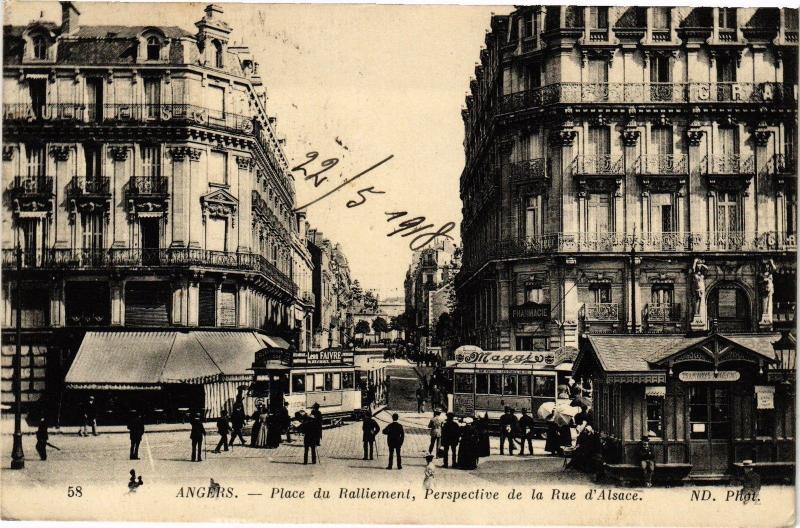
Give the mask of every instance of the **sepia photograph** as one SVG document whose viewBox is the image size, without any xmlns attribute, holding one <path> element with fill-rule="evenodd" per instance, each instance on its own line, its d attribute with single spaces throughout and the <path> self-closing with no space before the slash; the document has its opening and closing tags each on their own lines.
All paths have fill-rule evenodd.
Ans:
<svg viewBox="0 0 800 528">
<path fill-rule="evenodd" d="M 794 526 L 795 522 L 798 167 L 798 8 L 782 6 L 493 5 L 8 1 L 3 6 L 0 334 L 0 520 L 380 525 Z"/>
</svg>

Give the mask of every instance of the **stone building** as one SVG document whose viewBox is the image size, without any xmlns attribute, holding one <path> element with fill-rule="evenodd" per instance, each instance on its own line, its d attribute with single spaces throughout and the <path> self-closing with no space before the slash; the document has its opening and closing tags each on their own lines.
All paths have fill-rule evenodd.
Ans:
<svg viewBox="0 0 800 528">
<path fill-rule="evenodd" d="M 314 350 L 338 347 L 345 344 L 349 335 L 351 338 L 352 316 L 349 317 L 351 277 L 347 260 L 339 244 L 332 242 L 315 228 L 308 231 L 308 246 L 313 262 L 313 292 L 315 296 L 314 311 L 313 346 Z"/>
<path fill-rule="evenodd" d="M 95 349 L 80 352 L 82 370 L 66 376 L 68 387 L 91 390 L 135 390 L 141 386 L 131 381 L 147 359 L 115 358 L 115 354 L 138 354 L 156 333 L 168 336 L 198 328 L 217 331 L 223 353 L 251 355 L 252 350 L 238 346 L 243 331 L 280 338 L 272 344 L 284 347 L 296 319 L 292 309 L 298 301 L 298 286 L 292 278 L 294 241 L 299 227 L 294 214 L 295 186 L 269 111 L 264 84 L 248 47 L 230 41 L 232 29 L 224 20 L 222 7 L 210 4 L 192 32 L 177 27 L 81 26 L 77 8 L 63 1 L 61 25 L 40 19 L 23 26 L 4 26 L 3 87 L 3 327 L 14 327 L 17 296 L 20 300 L 23 330 L 23 401 L 36 401 L 46 392 L 51 403 L 63 394 L 64 380 L 87 330 L 101 336 L 113 332 L 118 347 L 94 339 Z M 201 361 L 187 348 L 166 381 L 166 372 L 149 372 L 147 383 L 182 383 L 191 377 L 197 383 L 208 376 L 247 378 L 252 357 L 237 358 L 225 372 L 198 371 Z M 3 402 L 11 399 L 11 359 L 14 334 L 3 333 Z M 19 245 L 21 261 L 14 255 Z"/>
<path fill-rule="evenodd" d="M 639 332 L 686 334 L 716 327 L 725 332 L 766 332 L 793 324 L 796 296 L 796 235 L 798 18 L 796 9 L 743 8 L 525 6 L 506 16 L 493 16 L 462 113 L 465 126 L 465 167 L 461 176 L 463 265 L 457 280 L 457 295 L 464 314 L 465 342 L 489 349 L 539 350 L 578 346 L 578 335 Z"/>
</svg>

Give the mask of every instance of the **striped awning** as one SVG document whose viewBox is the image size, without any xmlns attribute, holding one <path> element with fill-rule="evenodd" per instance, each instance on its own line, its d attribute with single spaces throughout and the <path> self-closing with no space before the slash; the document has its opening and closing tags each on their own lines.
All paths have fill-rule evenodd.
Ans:
<svg viewBox="0 0 800 528">
<path fill-rule="evenodd" d="M 65 380 L 67 388 L 103 390 L 158 390 L 165 384 L 191 383 L 198 384 L 221 381 L 249 381 L 252 377 L 251 367 L 256 351 L 263 349 L 263 345 L 253 332 L 169 331 L 108 331 L 104 332 L 87 332 Z"/>
</svg>

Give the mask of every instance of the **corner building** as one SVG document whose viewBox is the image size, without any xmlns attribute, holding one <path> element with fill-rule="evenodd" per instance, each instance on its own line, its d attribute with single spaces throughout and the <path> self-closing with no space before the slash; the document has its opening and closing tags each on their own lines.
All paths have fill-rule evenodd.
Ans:
<svg viewBox="0 0 800 528">
<path fill-rule="evenodd" d="M 267 107 L 266 91 L 249 48 L 230 42 L 231 30 L 219 6 L 209 5 L 192 33 L 176 27 L 80 26 L 78 9 L 63 1 L 61 25 L 39 19 L 25 26 L 4 26 L 3 121 L 3 325 L 7 329 L 15 327 L 16 296 L 20 296 L 23 330 L 23 401 L 55 406 L 69 389 L 133 391 L 226 376 L 242 381 L 253 358 L 253 340 L 243 347 L 241 333 L 291 337 L 297 307 L 307 305 L 311 285 L 303 283 L 306 299 L 299 299 L 293 274 L 292 245 L 300 223 L 292 213 L 295 197 L 293 180 Z M 138 372 L 149 359 L 140 349 L 156 337 L 195 329 L 213 331 L 221 358 L 212 357 L 206 372 L 190 347 L 178 350 L 178 341 L 173 342 L 169 372 Z M 13 332 L 3 334 L 3 402 L 11 400 Z M 87 331 L 99 352 L 79 351 L 82 371 L 68 374 Z M 112 355 L 125 350 L 134 356 L 124 357 L 127 372 L 119 372 Z M 113 333 L 116 345 L 103 346 L 103 335 Z M 16 261 L 15 246 L 21 247 L 21 262 Z"/>
<path fill-rule="evenodd" d="M 464 342 L 488 349 L 536 350 L 578 346 L 579 336 L 607 333 L 687 334 L 692 332 L 765 333 L 793 325 L 796 293 L 798 13 L 794 9 L 746 8 L 526 6 L 506 16 L 493 16 L 463 111 L 466 165 L 461 176 L 463 266 L 455 285 L 464 316 Z"/>
</svg>

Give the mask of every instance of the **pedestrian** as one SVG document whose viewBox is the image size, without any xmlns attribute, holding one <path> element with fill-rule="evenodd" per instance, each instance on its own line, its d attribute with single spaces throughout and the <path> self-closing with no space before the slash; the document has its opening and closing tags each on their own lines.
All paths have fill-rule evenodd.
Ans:
<svg viewBox="0 0 800 528">
<path fill-rule="evenodd" d="M 522 415 L 520 418 L 518 423 L 520 444 L 520 456 L 525 456 L 525 446 L 526 440 L 528 445 L 529 455 L 534 455 L 533 450 L 532 441 L 534 434 L 534 427 L 535 423 L 533 418 L 527 414 L 527 409 L 523 408 L 521 411 Z"/>
<path fill-rule="evenodd" d="M 271 413 L 267 419 L 267 449 L 273 449 L 279 447 L 283 428 L 281 415 L 277 413 Z"/>
<path fill-rule="evenodd" d="M 317 464 L 317 447 L 320 443 L 319 436 L 321 433 L 321 429 L 318 429 L 318 421 L 312 416 L 304 415 L 301 430 L 304 436 L 304 464 L 308 464 L 308 455 L 310 450 L 311 453 L 312 464 Z"/>
<path fill-rule="evenodd" d="M 761 479 L 759 474 L 754 469 L 753 461 L 749 459 L 742 461 L 743 472 L 742 485 L 742 492 L 744 496 L 743 504 L 747 504 L 749 502 L 760 503 L 760 498 L 759 497 L 761 486 Z"/>
<path fill-rule="evenodd" d="M 509 446 L 509 454 L 514 455 L 514 444 L 515 440 L 518 435 L 517 431 L 518 427 L 517 419 L 513 412 L 512 408 L 507 406 L 504 413 L 500 418 L 499 422 L 500 428 L 500 454 L 504 455 L 504 445 L 507 439 L 508 440 Z"/>
<path fill-rule="evenodd" d="M 553 418 L 553 412 L 546 418 L 547 426 L 545 449 L 546 451 L 554 455 L 560 455 L 562 451 L 560 440 L 559 429 Z"/>
<path fill-rule="evenodd" d="M 655 469 L 655 457 L 649 439 L 649 435 L 643 435 L 637 449 L 640 462 L 646 487 L 652 487 L 652 479 Z"/>
<path fill-rule="evenodd" d="M 251 428 L 250 439 L 250 447 L 257 447 L 258 436 L 260 432 L 261 424 L 260 418 L 262 411 L 262 403 L 257 401 L 255 410 L 252 416 L 253 424 Z"/>
<path fill-rule="evenodd" d="M 311 411 L 311 415 L 316 422 L 316 435 L 317 441 L 316 446 L 320 446 L 323 430 L 323 416 L 321 412 L 319 403 L 314 403 Z"/>
<path fill-rule="evenodd" d="M 144 423 L 141 414 L 135 411 L 131 411 L 131 415 L 129 421 L 128 426 L 130 441 L 130 449 L 129 458 L 132 460 L 139 460 L 138 452 L 141 441 L 145 431 Z"/>
<path fill-rule="evenodd" d="M 206 432 L 199 414 L 195 414 L 191 420 L 191 430 L 190 437 L 192 444 L 192 462 L 197 461 L 198 462 L 202 461 L 202 448 L 204 439 Z"/>
<path fill-rule="evenodd" d="M 254 447 L 261 448 L 265 448 L 268 446 L 269 422 L 269 415 L 267 405 L 261 405 L 259 408 L 258 420 L 259 426 Z"/>
<path fill-rule="evenodd" d="M 48 429 L 46 420 L 43 416 L 39 423 L 36 434 L 36 450 L 42 461 L 47 461 L 47 445 L 49 437 Z"/>
<path fill-rule="evenodd" d="M 230 425 L 226 410 L 224 408 L 221 412 L 221 416 L 216 423 L 218 432 L 220 439 L 213 453 L 220 453 L 220 447 L 224 447 L 224 451 L 228 451 L 228 435 L 230 431 Z"/>
<path fill-rule="evenodd" d="M 424 478 L 423 485 L 424 489 L 428 490 L 432 490 L 434 486 L 433 485 L 435 475 L 434 472 L 434 456 L 430 453 L 425 456 L 426 462 L 426 466 L 424 472 Z"/>
<path fill-rule="evenodd" d="M 581 410 L 573 418 L 576 425 L 576 429 L 579 433 L 587 425 L 594 425 L 589 422 L 588 406 L 580 402 L 579 406 Z"/>
<path fill-rule="evenodd" d="M 441 445 L 442 428 L 443 422 L 440 410 L 436 409 L 433 413 L 433 416 L 429 422 L 428 426 L 430 431 L 430 443 L 428 453 L 433 453 L 435 457 L 439 457 L 439 452 Z M 435 447 L 436 451 L 433 451 Z"/>
<path fill-rule="evenodd" d="M 232 430 L 230 442 L 231 448 L 234 444 L 236 438 L 239 438 L 242 446 L 246 445 L 242 432 L 246 419 L 244 407 L 241 397 L 237 397 L 237 400 L 234 404 L 231 415 L 231 424 Z"/>
<path fill-rule="evenodd" d="M 291 420 L 288 408 L 289 404 L 288 402 L 284 402 L 280 410 L 280 420 L 281 426 L 285 432 L 286 436 L 286 442 L 291 444 Z"/>
<path fill-rule="evenodd" d="M 425 393 L 422 386 L 419 386 L 416 390 L 417 412 L 422 414 L 424 411 Z"/>
<path fill-rule="evenodd" d="M 90 395 L 84 407 L 83 414 L 83 422 L 80 434 L 82 436 L 88 436 L 88 430 L 91 426 L 92 435 L 97 437 L 96 420 L 96 410 L 95 397 Z"/>
<path fill-rule="evenodd" d="M 474 420 L 471 416 L 464 419 L 464 425 L 461 429 L 461 437 L 458 452 L 458 467 L 461 469 L 471 470 L 477 468 L 477 464 L 478 458 L 477 453 L 478 443 L 475 429 L 473 425 Z"/>
<path fill-rule="evenodd" d="M 393 465 L 393 460 L 395 453 L 397 457 L 397 469 L 402 469 L 401 449 L 404 441 L 404 428 L 399 422 L 399 415 L 395 412 L 392 416 L 393 421 L 384 428 L 383 434 L 387 436 L 387 442 L 389 453 L 389 458 L 387 470 L 391 470 Z"/>
<path fill-rule="evenodd" d="M 371 412 L 367 411 L 364 416 L 362 423 L 363 458 L 363 460 L 374 460 L 375 440 L 376 436 L 380 430 L 379 425 L 373 417 Z"/>
<path fill-rule="evenodd" d="M 460 426 L 454 420 L 454 413 L 448 412 L 446 416 L 446 420 L 442 427 L 442 438 L 441 440 L 443 448 L 443 467 L 448 468 L 448 453 L 452 451 L 452 457 L 453 465 L 456 465 L 457 448 L 460 436 Z"/>
</svg>

